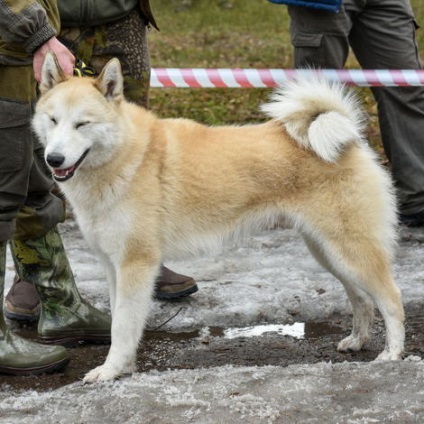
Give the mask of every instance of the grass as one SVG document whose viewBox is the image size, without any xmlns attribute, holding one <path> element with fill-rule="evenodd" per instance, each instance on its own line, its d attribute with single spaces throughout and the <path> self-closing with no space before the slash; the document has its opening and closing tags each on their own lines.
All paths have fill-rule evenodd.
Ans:
<svg viewBox="0 0 424 424">
<path fill-rule="evenodd" d="M 292 53 L 289 32 L 289 19 L 285 6 L 272 4 L 266 0 L 155 0 L 151 5 L 161 32 L 152 30 L 149 35 L 149 42 L 152 67 L 187 67 L 274 68 L 293 68 Z M 264 117 L 258 110 L 258 105 L 267 99 L 271 89 L 157 89 L 151 89 L 151 108 L 164 117 L 187 117 L 210 125 L 251 123 L 263 121 Z M 369 89 L 362 88 L 358 89 L 369 115 L 369 138 L 372 145 L 381 152 L 381 148 L 375 104 Z M 418 22 L 424 21 L 424 6 L 422 0 L 411 0 Z M 424 31 L 417 30 L 417 38 L 421 56 L 424 57 Z M 350 68 L 359 68 L 356 61 L 352 55 L 346 65 Z"/>
</svg>

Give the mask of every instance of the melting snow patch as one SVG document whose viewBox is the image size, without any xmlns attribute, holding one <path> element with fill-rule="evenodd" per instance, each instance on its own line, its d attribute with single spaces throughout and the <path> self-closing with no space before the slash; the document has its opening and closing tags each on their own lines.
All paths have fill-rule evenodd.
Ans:
<svg viewBox="0 0 424 424">
<path fill-rule="evenodd" d="M 305 335 L 305 323 L 296 322 L 296 323 L 289 325 L 260 325 L 248 327 L 238 328 L 232 328 L 225 330 L 224 335 L 225 338 L 232 339 L 240 337 L 251 337 L 260 336 L 264 334 L 264 333 L 275 332 L 281 335 L 286 335 L 294 337 L 298 339 L 303 339 Z"/>
<path fill-rule="evenodd" d="M 421 357 L 416 355 L 409 355 L 408 357 L 404 358 L 404 361 L 411 361 L 416 362 L 421 361 Z"/>
</svg>

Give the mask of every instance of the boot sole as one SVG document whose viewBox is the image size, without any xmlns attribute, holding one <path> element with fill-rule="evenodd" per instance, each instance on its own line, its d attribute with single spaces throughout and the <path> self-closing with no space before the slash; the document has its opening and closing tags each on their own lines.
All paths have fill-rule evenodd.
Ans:
<svg viewBox="0 0 424 424">
<path fill-rule="evenodd" d="M 70 362 L 70 358 L 64 358 L 56 362 L 36 367 L 20 368 L 14 367 L 0 366 L 0 373 L 5 374 L 17 376 L 33 375 L 42 374 L 48 374 L 60 371 L 64 369 L 68 364 Z"/>
<path fill-rule="evenodd" d="M 198 291 L 198 287 L 197 284 L 183 291 L 177 292 L 172 293 L 171 291 L 170 293 L 164 292 L 155 292 L 154 298 L 161 300 L 177 300 L 188 296 Z"/>
<path fill-rule="evenodd" d="M 11 312 L 9 311 L 5 308 L 4 313 L 5 317 L 10 320 L 32 322 L 38 321 L 39 317 L 39 313 L 34 315 L 24 314 Z"/>
</svg>

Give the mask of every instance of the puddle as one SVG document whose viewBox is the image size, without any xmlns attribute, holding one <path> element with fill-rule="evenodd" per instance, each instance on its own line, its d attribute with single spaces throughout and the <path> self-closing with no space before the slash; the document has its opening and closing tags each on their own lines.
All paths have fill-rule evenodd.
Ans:
<svg viewBox="0 0 424 424">
<path fill-rule="evenodd" d="M 219 327 L 206 327 L 198 331 L 175 333 L 171 333 L 164 331 L 146 331 L 145 339 L 150 340 L 163 340 L 167 339 L 174 342 L 194 340 L 195 339 L 203 339 L 209 337 L 221 337 L 228 340 L 239 338 L 260 337 L 269 334 L 292 337 L 299 340 L 306 339 L 315 339 L 328 334 L 340 334 L 343 332 L 341 328 L 334 324 L 325 323 L 303 322 L 294 322 L 296 323 L 283 325 L 273 324 L 268 324 L 240 327 L 223 328 Z"/>
<path fill-rule="evenodd" d="M 296 323 L 283 325 L 273 324 L 259 325 L 236 328 L 230 328 L 226 329 L 217 327 L 206 328 L 200 331 L 200 337 L 210 335 L 216 337 L 223 337 L 227 339 L 233 339 L 243 337 L 258 337 L 273 333 L 282 336 L 288 336 L 300 340 L 313 340 L 328 335 L 342 334 L 344 331 L 337 322 L 294 322 Z"/>
</svg>

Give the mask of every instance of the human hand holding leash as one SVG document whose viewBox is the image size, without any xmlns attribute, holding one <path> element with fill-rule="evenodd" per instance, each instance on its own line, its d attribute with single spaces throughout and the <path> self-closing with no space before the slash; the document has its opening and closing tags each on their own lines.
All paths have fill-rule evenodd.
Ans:
<svg viewBox="0 0 424 424">
<path fill-rule="evenodd" d="M 65 74 L 70 76 L 73 75 L 73 70 L 75 63 L 75 58 L 73 54 L 68 50 L 66 46 L 59 41 L 56 37 L 53 37 L 50 39 L 34 52 L 33 65 L 35 78 L 38 83 L 41 78 L 41 69 L 46 55 L 49 51 L 54 53 L 56 57 L 61 68 Z"/>
</svg>

